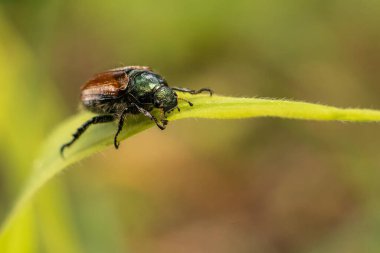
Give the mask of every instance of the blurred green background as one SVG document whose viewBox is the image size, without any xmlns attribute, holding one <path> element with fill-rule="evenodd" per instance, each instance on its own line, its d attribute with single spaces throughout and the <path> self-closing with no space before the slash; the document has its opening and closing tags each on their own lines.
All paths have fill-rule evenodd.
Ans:
<svg viewBox="0 0 380 253">
<path fill-rule="evenodd" d="M 148 252 L 380 252 L 380 187 L 379 126 L 375 124 L 320 123 L 272 119 L 253 119 L 240 121 L 184 120 L 170 124 L 165 132 L 154 128 L 123 142 L 118 152 L 112 148 L 77 164 L 54 179 L 38 195 L 19 220 L 5 247 L 8 252 Z M 0 221 L 4 218 L 29 174 L 33 161 L 43 140 L 61 121 L 78 111 L 79 87 L 96 72 L 125 65 L 148 65 L 166 77 L 170 85 L 196 88 L 211 87 L 219 94 L 235 96 L 287 98 L 344 107 L 380 108 L 380 1 L 302 0 L 173 1 L 114 1 L 2 0 L 0 7 Z"/>
</svg>

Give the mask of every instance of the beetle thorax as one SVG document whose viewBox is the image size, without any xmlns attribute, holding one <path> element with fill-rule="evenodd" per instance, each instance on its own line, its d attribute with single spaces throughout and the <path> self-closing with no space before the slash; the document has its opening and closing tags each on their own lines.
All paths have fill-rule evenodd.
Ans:
<svg viewBox="0 0 380 253">
<path fill-rule="evenodd" d="M 130 102 L 135 102 L 142 106 L 146 109 L 150 110 L 154 105 L 154 96 L 155 92 L 163 86 L 167 85 L 165 80 L 160 76 L 156 74 L 149 71 L 137 71 L 131 74 L 130 82 L 127 89 L 127 92 L 130 97 L 132 101 Z"/>
</svg>

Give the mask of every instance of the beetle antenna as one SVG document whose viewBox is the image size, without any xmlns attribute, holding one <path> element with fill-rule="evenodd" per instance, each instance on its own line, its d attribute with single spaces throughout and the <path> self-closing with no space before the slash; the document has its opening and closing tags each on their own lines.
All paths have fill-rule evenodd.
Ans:
<svg viewBox="0 0 380 253">
<path fill-rule="evenodd" d="M 191 106 L 194 106 L 192 105 L 194 104 L 189 101 L 183 98 L 179 98 L 177 99 L 182 100 L 186 102 Z"/>
</svg>

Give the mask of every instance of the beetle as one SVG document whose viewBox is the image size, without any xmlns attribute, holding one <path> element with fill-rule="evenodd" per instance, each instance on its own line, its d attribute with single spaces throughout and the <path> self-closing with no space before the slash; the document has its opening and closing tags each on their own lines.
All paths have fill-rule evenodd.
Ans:
<svg viewBox="0 0 380 253">
<path fill-rule="evenodd" d="M 158 128 L 164 130 L 168 123 L 167 114 L 176 108 L 180 111 L 178 104 L 178 100 L 185 100 L 190 106 L 194 105 L 189 101 L 182 98 L 178 98 L 176 91 L 194 94 L 198 94 L 204 92 L 208 92 L 212 97 L 213 91 L 208 88 L 202 88 L 198 90 L 194 90 L 187 88 L 169 87 L 165 79 L 160 75 L 154 72 L 150 67 L 144 66 L 127 66 L 119 68 L 113 69 L 97 74 L 81 87 L 81 102 L 84 108 L 98 115 L 95 116 L 79 127 L 73 135 L 72 140 L 62 145 L 59 151 L 63 157 L 64 150 L 72 145 L 91 125 L 118 121 L 118 127 L 114 136 L 114 146 L 117 150 L 119 146 L 118 136 L 124 126 L 124 121 L 127 114 L 142 114 L 155 122 Z M 150 112 L 155 108 L 160 109 L 163 113 L 163 118 L 158 119 Z"/>
</svg>

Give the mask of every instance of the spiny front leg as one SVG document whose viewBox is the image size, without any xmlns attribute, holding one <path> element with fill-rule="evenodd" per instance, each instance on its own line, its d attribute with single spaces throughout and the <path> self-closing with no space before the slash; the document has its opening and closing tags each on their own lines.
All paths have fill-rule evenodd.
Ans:
<svg viewBox="0 0 380 253">
<path fill-rule="evenodd" d="M 172 87 L 172 90 L 188 93 L 195 95 L 195 94 L 199 94 L 203 92 L 209 92 L 210 96 L 212 96 L 213 92 L 211 89 L 207 88 L 202 88 L 198 90 L 194 90 L 187 88 L 176 87 Z"/>
<path fill-rule="evenodd" d="M 61 156 L 64 157 L 64 150 L 72 145 L 75 141 L 79 139 L 80 136 L 87 130 L 89 126 L 94 124 L 111 122 L 115 120 L 114 116 L 112 115 L 99 115 L 101 116 L 96 116 L 86 122 L 80 127 L 77 130 L 73 135 L 73 139 L 69 142 L 61 146 L 60 151 Z"/>
<path fill-rule="evenodd" d="M 162 120 L 162 122 L 163 124 L 161 125 L 155 116 L 153 116 L 150 112 L 139 106 L 134 103 L 130 104 L 134 107 L 141 113 L 145 116 L 152 120 L 156 123 L 157 127 L 158 127 L 162 130 L 164 130 L 165 129 L 168 122 L 167 120 Z"/>
</svg>

